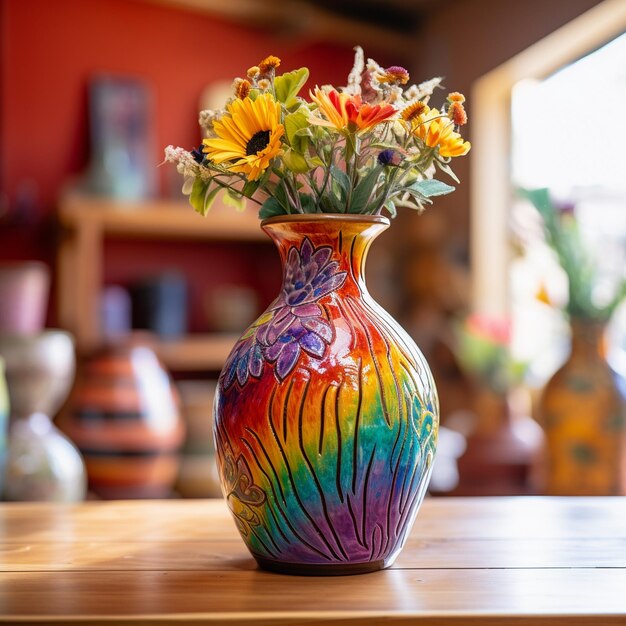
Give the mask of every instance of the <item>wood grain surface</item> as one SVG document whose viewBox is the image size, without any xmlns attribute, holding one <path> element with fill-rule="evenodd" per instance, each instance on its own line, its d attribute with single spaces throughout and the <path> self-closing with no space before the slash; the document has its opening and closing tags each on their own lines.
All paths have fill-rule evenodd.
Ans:
<svg viewBox="0 0 626 626">
<path fill-rule="evenodd" d="M 405 548 L 391 569 L 366 575 L 326 578 L 290 576 L 261 572 L 243 545 L 223 501 L 166 501 L 90 502 L 73 506 L 7 503 L 0 505 L 0 623 L 113 624 L 358 624 L 404 623 L 461 625 L 530 624 L 626 624 L 626 498 L 460 498 L 426 500 Z"/>
</svg>

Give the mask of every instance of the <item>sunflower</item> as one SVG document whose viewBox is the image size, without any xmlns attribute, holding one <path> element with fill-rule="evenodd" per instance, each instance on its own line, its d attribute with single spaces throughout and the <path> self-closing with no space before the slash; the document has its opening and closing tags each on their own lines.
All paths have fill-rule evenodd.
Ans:
<svg viewBox="0 0 626 626">
<path fill-rule="evenodd" d="M 445 116 L 444 117 L 438 109 L 434 108 L 425 114 L 413 120 L 412 125 L 413 134 L 424 142 L 426 146 L 433 148 L 438 147 L 439 153 L 442 157 L 451 157 L 462 156 L 468 153 L 472 145 L 468 141 L 464 141 L 460 134 L 454 131 L 454 122 Z"/>
<path fill-rule="evenodd" d="M 309 118 L 310 122 L 319 125 L 333 127 L 340 131 L 344 131 L 362 133 L 393 116 L 396 110 L 391 104 L 377 104 L 373 105 L 362 102 L 361 97 L 357 95 L 352 95 L 332 89 L 326 93 L 317 86 L 315 92 L 311 93 L 311 98 L 318 106 L 325 119 L 318 117 Z"/>
<path fill-rule="evenodd" d="M 213 129 L 217 137 L 203 140 L 203 150 L 213 162 L 220 164 L 228 161 L 226 167 L 233 172 L 244 173 L 250 181 L 254 181 L 261 177 L 272 161 L 281 151 L 281 138 L 284 133 L 284 128 L 280 121 L 280 106 L 268 92 L 260 95 L 254 100 L 248 97 L 233 101 L 227 108 L 227 114 L 213 123 Z"/>
</svg>

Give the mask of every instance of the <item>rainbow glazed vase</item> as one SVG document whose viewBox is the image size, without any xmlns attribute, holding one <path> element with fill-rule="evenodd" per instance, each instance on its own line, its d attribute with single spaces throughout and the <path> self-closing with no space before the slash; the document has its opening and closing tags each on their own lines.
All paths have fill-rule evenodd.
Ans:
<svg viewBox="0 0 626 626">
<path fill-rule="evenodd" d="M 274 216 L 261 224 L 278 247 L 283 267 L 282 292 L 236 343 L 220 375 L 215 402 L 215 439 L 222 490 L 241 535 L 260 567 L 285 573 L 317 575 L 340 575 L 374 571 L 390 566 L 404 544 L 425 493 L 431 473 L 438 432 L 438 400 L 430 369 L 415 344 L 397 323 L 369 296 L 364 279 L 364 263 L 373 239 L 390 225 L 383 216 L 312 215 Z"/>
</svg>

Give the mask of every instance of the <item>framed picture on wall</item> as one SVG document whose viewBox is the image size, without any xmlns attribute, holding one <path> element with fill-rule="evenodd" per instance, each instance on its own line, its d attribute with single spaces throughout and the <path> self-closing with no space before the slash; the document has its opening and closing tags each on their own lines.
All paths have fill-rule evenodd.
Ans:
<svg viewBox="0 0 626 626">
<path fill-rule="evenodd" d="M 155 192 L 155 163 L 153 144 L 152 94 L 147 83 L 137 78 L 102 75 L 93 78 L 89 85 L 89 115 L 91 150 L 91 160 L 88 178 L 89 191 L 123 199 L 138 199 L 153 196 Z"/>
</svg>

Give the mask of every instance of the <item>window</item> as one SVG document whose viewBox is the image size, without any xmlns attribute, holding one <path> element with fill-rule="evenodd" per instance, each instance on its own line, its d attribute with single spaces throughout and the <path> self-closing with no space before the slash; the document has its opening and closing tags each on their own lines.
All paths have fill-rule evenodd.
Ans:
<svg viewBox="0 0 626 626">
<path fill-rule="evenodd" d="M 550 256 L 538 237 L 524 265 L 512 260 L 508 226 L 521 222 L 527 227 L 532 216 L 515 206 L 513 187 L 519 185 L 530 187 L 548 186 L 564 200 L 575 202 L 590 246 L 601 247 L 606 293 L 610 291 L 618 268 L 626 266 L 626 161 L 623 150 L 626 138 L 626 126 L 620 120 L 626 89 L 626 3 L 613 0 L 605 1 L 477 81 L 473 91 L 472 234 L 473 301 L 475 310 L 491 313 L 509 311 L 516 317 L 523 339 L 517 346 L 525 357 L 548 342 L 553 347 L 536 367 L 537 383 L 552 371 L 567 349 L 564 324 L 560 318 L 533 301 L 540 276 L 550 264 Z M 556 265 L 547 272 L 557 299 L 565 287 Z M 620 334 L 615 341 L 626 343 Z M 626 329 L 626 319 L 620 327 Z"/>
</svg>

